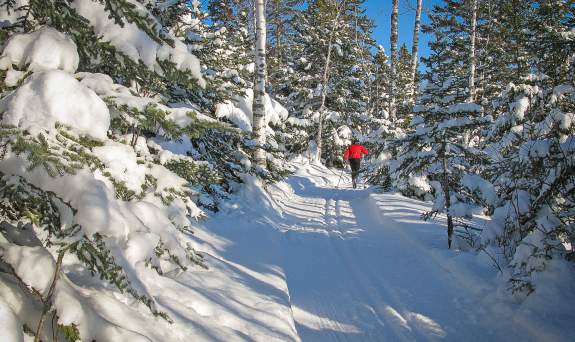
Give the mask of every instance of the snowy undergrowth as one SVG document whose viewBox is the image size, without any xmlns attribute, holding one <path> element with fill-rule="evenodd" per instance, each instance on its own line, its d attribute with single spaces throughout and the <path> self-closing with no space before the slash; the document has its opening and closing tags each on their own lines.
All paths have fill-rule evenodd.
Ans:
<svg viewBox="0 0 575 342">
<path fill-rule="evenodd" d="M 96 1 L 75 1 L 68 3 L 19 2 L 30 16 L 12 16 L 10 11 L 19 12 L 12 3 L 2 7 L 2 25 L 11 33 L 3 43 L 0 65 L 2 80 L 0 100 L 1 128 L 0 201 L 0 291 L 2 299 L 2 322 L 19 328 L 10 330 L 9 340 L 20 341 L 23 335 L 37 335 L 41 339 L 117 341 L 186 340 L 191 332 L 179 336 L 171 325 L 178 317 L 157 299 L 164 290 L 155 285 L 193 269 L 203 269 L 206 265 L 190 237 L 198 219 L 206 215 L 206 208 L 216 210 L 220 200 L 226 196 L 238 174 L 249 171 L 249 155 L 241 149 L 243 136 L 236 130 L 205 115 L 192 103 L 170 106 L 168 89 L 200 88 L 205 85 L 197 58 L 181 43 L 162 30 L 147 8 L 138 2 L 110 3 L 108 8 Z M 217 144 L 215 136 L 229 140 L 230 147 L 208 161 L 204 157 L 208 143 Z M 43 23 L 59 23 L 60 31 L 49 25 L 36 25 L 38 20 Z M 88 36 L 94 45 L 87 50 L 85 42 Z M 112 75 L 92 71 L 113 71 Z M 99 64 L 105 54 L 106 64 Z"/>
<path fill-rule="evenodd" d="M 2 215 L 3 221 L 1 254 L 3 263 L 2 284 L 3 297 L 17 316 L 21 325 L 35 332 L 43 309 L 47 322 L 39 332 L 43 337 L 57 334 L 85 340 L 147 340 L 147 335 L 163 336 L 146 328 L 147 324 L 168 327 L 172 319 L 159 307 L 149 285 L 166 273 L 184 271 L 193 264 L 203 264 L 201 258 L 186 241 L 186 237 L 194 219 L 204 214 L 193 201 L 194 194 L 188 187 L 189 182 L 164 166 L 167 160 L 157 157 L 163 150 L 154 144 L 156 154 L 151 153 L 143 137 L 109 135 L 111 118 L 120 116 L 114 107 L 122 104 L 117 93 L 134 103 L 130 107 L 138 110 L 138 104 L 155 101 L 130 95 L 129 90 L 101 76 L 89 74 L 74 75 L 62 70 L 37 71 L 24 80 L 21 86 L 0 100 L 4 149 L 0 169 L 2 173 Z M 156 322 L 139 325 L 143 331 L 133 328 L 123 315 L 140 317 L 140 322 Z M 177 115 L 178 111 L 163 107 L 170 121 L 170 115 Z M 191 158 L 180 156 L 191 164 L 196 165 Z M 194 121 L 189 118 L 182 128 Z"/>
<path fill-rule="evenodd" d="M 213 213 L 253 169 L 251 165 L 249 133 L 220 121 L 205 103 L 221 98 L 205 94 L 215 88 L 204 67 L 171 27 L 177 24 L 180 3 L 125 1 L 21 1 L 4 3 L 0 11 L 1 24 L 0 85 L 0 196 L 0 285 L 2 322 L 18 328 L 11 329 L 9 340 L 19 341 L 34 335 L 41 339 L 117 341 L 186 341 L 192 336 L 203 336 L 203 340 L 231 340 L 243 334 L 260 335 L 249 323 L 236 323 L 229 311 L 215 309 L 218 300 L 207 295 L 211 291 L 218 295 L 224 282 L 235 288 L 234 275 L 213 254 L 207 262 L 198 251 L 199 242 L 192 237 L 201 219 Z M 274 126 L 286 117 L 285 109 L 271 98 L 266 103 L 267 122 Z M 203 319 L 208 311 L 220 312 L 218 321 Z M 180 305 L 183 288 L 187 288 L 189 300 Z M 200 275 L 208 265 L 215 267 L 207 277 Z M 270 153 L 269 166 L 281 165 Z M 231 290 L 222 292 L 233 297 Z M 245 114 L 252 110 L 244 106 Z"/>
</svg>

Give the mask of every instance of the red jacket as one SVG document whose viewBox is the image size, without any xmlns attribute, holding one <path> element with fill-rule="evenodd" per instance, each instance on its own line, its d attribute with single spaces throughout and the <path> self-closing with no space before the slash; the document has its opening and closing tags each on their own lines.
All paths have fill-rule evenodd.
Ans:
<svg viewBox="0 0 575 342">
<path fill-rule="evenodd" d="M 368 150 L 363 146 L 359 144 L 352 144 L 347 150 L 343 156 L 343 160 L 352 159 L 357 159 L 362 157 L 362 153 L 366 155 L 368 154 Z"/>
</svg>

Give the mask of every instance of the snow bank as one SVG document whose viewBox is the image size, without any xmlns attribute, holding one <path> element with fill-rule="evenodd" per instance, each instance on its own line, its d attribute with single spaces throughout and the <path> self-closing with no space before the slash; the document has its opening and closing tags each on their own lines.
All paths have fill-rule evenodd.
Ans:
<svg viewBox="0 0 575 342">
<path fill-rule="evenodd" d="M 14 65 L 20 70 L 24 70 L 26 66 L 28 71 L 61 70 L 71 73 L 75 72 L 79 63 L 79 57 L 76 46 L 73 40 L 64 34 L 50 27 L 43 27 L 36 31 L 29 33 L 15 34 L 7 41 L 0 59 L 0 69 L 4 70 L 9 69 Z"/>
<path fill-rule="evenodd" d="M 152 39 L 147 33 L 143 31 L 134 23 L 124 22 L 123 26 L 118 25 L 114 21 L 109 19 L 109 14 L 105 9 L 104 5 L 98 2 L 92 1 L 75 0 L 71 5 L 80 15 L 88 19 L 90 23 L 94 26 L 95 33 L 105 41 L 108 41 L 120 51 L 128 56 L 135 61 L 141 61 L 149 68 L 161 74 L 162 70 L 157 61 L 169 61 L 176 64 L 176 68 L 183 71 L 189 71 L 198 82 L 201 87 L 205 87 L 205 81 L 201 74 L 200 62 L 193 54 L 189 53 L 184 43 L 174 38 L 174 47 L 164 44 L 160 44 Z M 130 4 L 134 4 L 141 14 L 146 14 L 147 10 L 142 4 L 130 0 Z"/>
<path fill-rule="evenodd" d="M 2 113 L 2 123 L 16 126 L 35 134 L 45 130 L 54 130 L 57 123 L 69 126 L 78 133 L 88 135 L 100 139 L 105 139 L 110 123 L 110 115 L 106 104 L 90 89 L 80 84 L 74 77 L 63 71 L 56 70 L 36 73 L 29 77 L 21 87 L 0 101 L 0 113 Z"/>
<path fill-rule="evenodd" d="M 252 109 L 253 99 L 253 89 L 248 89 L 245 96 L 241 97 L 235 97 L 233 102 L 229 101 L 216 105 L 216 116 L 219 118 L 225 118 L 229 120 L 242 130 L 247 131 L 252 131 L 253 113 Z M 288 111 L 278 102 L 266 94 L 264 98 L 265 114 L 264 120 L 267 125 L 272 124 L 279 124 L 287 119 L 288 115 Z"/>
</svg>

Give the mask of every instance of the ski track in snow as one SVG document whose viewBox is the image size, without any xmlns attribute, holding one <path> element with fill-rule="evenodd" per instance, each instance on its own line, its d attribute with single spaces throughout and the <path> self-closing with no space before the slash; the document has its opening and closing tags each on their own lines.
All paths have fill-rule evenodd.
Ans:
<svg viewBox="0 0 575 342">
<path fill-rule="evenodd" d="M 427 204 L 395 194 L 378 194 L 367 188 L 351 190 L 349 177 L 345 176 L 340 187 L 336 189 L 339 175 L 328 173 L 326 168 L 307 164 L 287 180 L 287 184 L 269 185 L 267 194 L 253 186 L 221 213 L 206 222 L 196 235 L 200 250 L 206 251 L 211 270 L 190 275 L 178 280 L 180 298 L 159 298 L 165 309 L 181 323 L 202 319 L 207 323 L 189 328 L 196 335 L 211 341 L 249 340 L 258 341 L 511 341 L 563 340 L 550 329 L 516 317 L 513 304 L 497 293 L 493 285 L 496 274 L 486 261 L 479 262 L 473 253 L 448 250 L 445 230 L 441 224 L 421 221 L 420 214 L 428 209 Z M 195 300 L 185 300 L 187 291 L 193 291 Z M 186 317 L 179 317 L 178 312 L 196 312 Z"/>
</svg>

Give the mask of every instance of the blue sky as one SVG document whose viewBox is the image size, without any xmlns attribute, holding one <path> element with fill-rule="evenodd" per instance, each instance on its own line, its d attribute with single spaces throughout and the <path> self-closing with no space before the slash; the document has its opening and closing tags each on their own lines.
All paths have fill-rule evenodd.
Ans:
<svg viewBox="0 0 575 342">
<path fill-rule="evenodd" d="M 366 13 L 377 25 L 374 29 L 373 36 L 378 44 L 384 46 L 387 53 L 389 54 L 390 48 L 390 30 L 392 0 L 366 0 L 365 5 Z M 398 36 L 399 46 L 405 42 L 411 51 L 413 33 L 413 28 L 415 17 L 416 0 L 399 0 Z M 430 52 L 428 44 L 431 37 L 420 32 L 419 45 L 419 56 L 428 56 Z M 431 10 L 434 5 L 442 3 L 442 0 L 423 0 L 423 11 L 421 19 L 422 24 L 430 22 L 429 21 L 425 10 Z M 201 0 L 202 6 L 207 9 L 208 0 Z M 424 70 L 424 66 L 420 64 L 420 70 Z"/>
<path fill-rule="evenodd" d="M 391 16 L 392 0 L 366 0 L 365 4 L 366 14 L 374 21 L 377 26 L 374 30 L 374 38 L 378 44 L 383 45 L 388 55 L 390 50 L 390 38 Z M 413 28 L 415 17 L 416 0 L 399 0 L 398 35 L 399 47 L 402 43 L 406 43 L 409 49 L 411 49 L 413 34 Z M 428 43 L 431 37 L 420 32 L 419 49 L 419 56 L 428 56 L 430 52 L 427 42 Z M 442 0 L 423 0 L 423 5 L 424 9 L 421 18 L 422 24 L 430 22 L 426 14 L 426 9 L 431 10 L 434 4 L 441 4 Z M 420 65 L 420 69 L 423 70 L 423 66 Z"/>
</svg>

